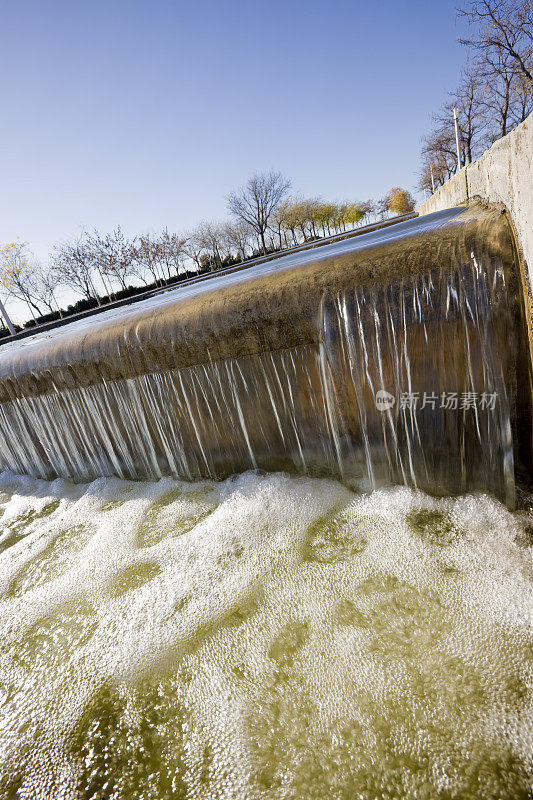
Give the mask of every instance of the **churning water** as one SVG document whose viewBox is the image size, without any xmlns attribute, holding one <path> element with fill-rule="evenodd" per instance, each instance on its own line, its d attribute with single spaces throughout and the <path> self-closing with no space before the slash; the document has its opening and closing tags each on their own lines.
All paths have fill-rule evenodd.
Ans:
<svg viewBox="0 0 533 800">
<path fill-rule="evenodd" d="M 182 483 L 170 478 L 140 484 L 107 477 L 78 487 L 60 479 L 50 482 L 4 473 L 0 480 L 0 797 L 5 798 L 193 799 L 236 798 L 432 798 L 527 798 L 531 790 L 533 743 L 531 633 L 531 520 L 483 494 L 436 500 L 407 488 L 384 489 L 358 497 L 335 481 L 250 472 L 221 483 Z"/>
</svg>

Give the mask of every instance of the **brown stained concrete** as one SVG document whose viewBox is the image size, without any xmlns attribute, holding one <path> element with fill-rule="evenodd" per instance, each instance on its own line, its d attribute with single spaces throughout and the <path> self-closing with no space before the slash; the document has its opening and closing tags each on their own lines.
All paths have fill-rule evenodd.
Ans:
<svg viewBox="0 0 533 800">
<path fill-rule="evenodd" d="M 505 213 L 479 206 L 448 210 L 340 242 L 297 253 L 238 272 L 177 289 L 130 307 L 107 312 L 0 348 L 0 415 L 3 421 L 2 467 L 47 477 L 56 475 L 81 480 L 108 473 L 134 478 L 156 478 L 163 473 L 187 477 L 218 477 L 252 468 L 297 470 L 346 478 L 350 469 L 356 487 L 365 470 L 363 433 L 369 437 L 380 471 L 376 483 L 406 480 L 399 458 L 412 438 L 418 486 L 435 493 L 490 489 L 511 506 L 514 492 L 501 469 L 490 465 L 503 463 L 504 426 L 484 418 L 492 433 L 480 441 L 472 418 L 427 419 L 420 445 L 401 420 L 386 422 L 373 403 L 376 384 L 422 392 L 430 386 L 462 393 L 472 385 L 483 390 L 485 365 L 498 371 L 502 394 L 510 397 L 516 461 L 531 466 L 530 432 L 531 424 L 530 393 L 527 382 L 527 340 L 523 299 L 512 232 Z M 485 298 L 493 306 L 480 312 L 478 329 L 464 303 L 447 306 L 450 287 L 476 305 L 475 275 L 492 275 L 497 285 L 500 266 L 505 274 L 505 292 L 492 285 Z M 349 346 L 359 347 L 355 308 L 339 312 L 339 302 L 353 303 L 356 288 L 365 320 L 365 346 L 373 347 L 367 371 L 349 355 Z M 396 345 L 374 329 L 373 307 L 383 324 L 393 314 Z M 357 396 L 352 371 L 355 362 L 364 386 Z M 398 432 L 406 440 L 389 449 Z M 399 351 L 402 337 L 409 357 Z M 434 290 L 424 293 L 430 280 Z M 473 257 L 482 260 L 478 271 Z"/>
<path fill-rule="evenodd" d="M 476 207 L 461 211 L 452 219 L 438 220 L 421 230 L 416 221 L 408 222 L 403 236 L 394 236 L 394 227 L 386 232 L 390 236 L 347 241 L 274 262 L 270 271 L 241 273 L 229 279 L 214 279 L 188 291 L 175 290 L 148 307 L 128 309 L 110 319 L 104 314 L 79 327 L 68 325 L 46 336 L 0 348 L 0 401 L 68 390 L 140 375 L 316 343 L 319 335 L 318 313 L 324 293 L 333 295 L 358 285 L 389 284 L 406 276 L 427 273 L 436 268 L 453 269 L 460 259 L 468 259 L 472 241 L 481 242 L 484 249 L 501 257 L 506 267 L 512 295 L 518 297 L 516 272 L 513 267 L 513 243 L 505 216 L 498 212 Z"/>
</svg>

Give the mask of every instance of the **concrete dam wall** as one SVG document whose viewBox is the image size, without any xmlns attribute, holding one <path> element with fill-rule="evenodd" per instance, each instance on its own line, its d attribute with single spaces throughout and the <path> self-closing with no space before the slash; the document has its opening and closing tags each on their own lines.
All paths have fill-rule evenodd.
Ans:
<svg viewBox="0 0 533 800">
<path fill-rule="evenodd" d="M 144 479 L 170 474 L 189 479 L 201 477 L 221 478 L 250 468 L 336 476 L 355 488 L 364 490 L 394 482 L 416 486 L 438 494 L 488 488 L 512 506 L 517 466 L 530 458 L 530 411 L 527 378 L 527 325 L 513 235 L 506 216 L 477 206 L 439 212 L 336 243 L 293 254 L 244 270 L 173 290 L 130 307 L 110 311 L 0 347 L 0 467 L 44 477 L 62 476 L 79 482 L 102 474 Z"/>
</svg>

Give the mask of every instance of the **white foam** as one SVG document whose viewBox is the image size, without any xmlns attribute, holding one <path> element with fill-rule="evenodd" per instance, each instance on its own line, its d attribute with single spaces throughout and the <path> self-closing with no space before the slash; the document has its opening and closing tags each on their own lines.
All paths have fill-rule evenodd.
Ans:
<svg viewBox="0 0 533 800">
<path fill-rule="evenodd" d="M 531 778 L 533 743 L 531 684 L 532 565 L 525 514 L 512 514 L 487 495 L 436 500 L 401 487 L 358 497 L 334 481 L 248 473 L 220 484 L 185 484 L 167 478 L 153 484 L 100 479 L 82 487 L 59 481 L 49 483 L 6 473 L 0 477 L 0 643 L 0 796 L 43 798 L 211 798 L 436 797 L 526 797 Z"/>
</svg>

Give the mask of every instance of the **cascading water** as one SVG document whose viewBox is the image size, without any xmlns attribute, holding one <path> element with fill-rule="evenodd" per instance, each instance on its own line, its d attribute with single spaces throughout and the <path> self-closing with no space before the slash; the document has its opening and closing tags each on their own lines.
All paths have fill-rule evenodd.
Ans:
<svg viewBox="0 0 533 800">
<path fill-rule="evenodd" d="M 0 349 L 0 524 L 0 797 L 78 800 L 213 800 L 432 798 L 528 798 L 533 785 L 531 582 L 532 513 L 513 510 L 516 460 L 528 460 L 530 429 L 526 337 L 509 230 L 497 212 L 457 209 L 206 282 Z"/>
<path fill-rule="evenodd" d="M 59 476 L 81 481 L 102 475 L 154 480 L 166 474 L 185 479 L 220 478 L 249 469 L 281 470 L 339 477 L 351 487 L 364 490 L 399 482 L 439 494 L 487 488 L 512 507 L 514 500 L 514 460 L 511 411 L 517 408 L 516 376 L 521 322 L 508 288 L 513 268 L 509 231 L 498 213 L 454 211 L 428 220 L 404 223 L 386 231 L 288 257 L 255 270 L 217 278 L 128 311 L 69 326 L 30 344 L 0 351 L 0 462 L 5 468 L 42 477 Z"/>
</svg>

